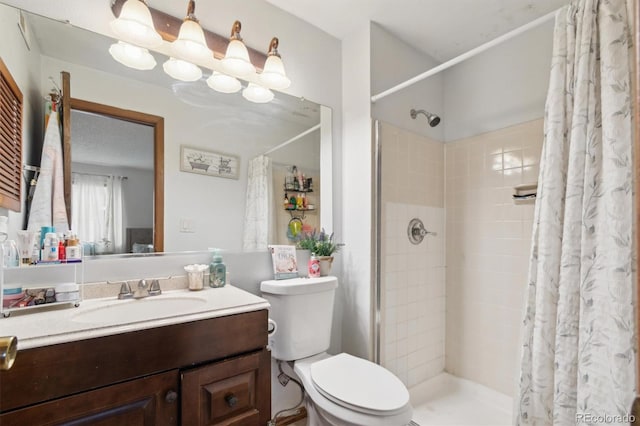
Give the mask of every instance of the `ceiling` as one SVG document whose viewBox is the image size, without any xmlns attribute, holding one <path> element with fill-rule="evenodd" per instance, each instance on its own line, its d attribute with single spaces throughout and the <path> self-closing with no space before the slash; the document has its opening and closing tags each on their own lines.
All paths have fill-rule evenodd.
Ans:
<svg viewBox="0 0 640 426">
<path fill-rule="evenodd" d="M 265 0 L 276 6 L 318 27 L 337 38 L 342 39 L 369 20 L 377 23 L 400 39 L 441 62 L 448 60 L 567 4 L 571 0 L 346 0 Z M 167 2 L 170 0 L 153 0 L 154 4 Z"/>
</svg>

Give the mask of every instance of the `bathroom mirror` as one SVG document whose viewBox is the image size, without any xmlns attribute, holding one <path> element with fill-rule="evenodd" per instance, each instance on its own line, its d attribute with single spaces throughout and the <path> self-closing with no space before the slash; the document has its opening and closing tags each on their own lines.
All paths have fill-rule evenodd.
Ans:
<svg viewBox="0 0 640 426">
<path fill-rule="evenodd" d="M 62 70 L 71 74 L 71 97 L 164 118 L 164 251 L 204 250 L 210 247 L 222 247 L 233 251 L 243 250 L 242 238 L 247 186 L 247 170 L 250 160 L 267 152 L 273 163 L 273 174 L 280 182 L 274 181 L 271 194 L 274 216 L 272 244 L 287 242 L 287 222 L 300 213 L 284 211 L 284 174 L 294 165 L 313 180 L 314 190 L 312 197 L 315 211 L 305 212 L 304 220 L 316 227 L 331 227 L 331 185 L 320 186 L 320 168 L 324 176 L 331 175 L 331 110 L 307 100 L 277 92 L 274 100 L 267 104 L 256 104 L 246 101 L 240 93 L 224 94 L 213 91 L 206 85 L 207 71 L 199 82 L 185 83 L 171 79 L 162 70 L 162 63 L 168 58 L 154 53 L 157 64 L 153 71 L 139 71 L 127 68 L 113 60 L 107 51 L 113 39 L 44 17 L 19 11 L 12 7 L 0 4 L 0 13 L 4 27 L 2 33 L 9 33 L 3 40 L 12 40 L 0 46 L 0 57 L 10 56 L 26 64 L 38 64 L 39 74 L 28 81 L 33 122 L 29 126 L 40 126 L 42 97 L 53 87 L 49 77 L 57 81 Z M 207 155 L 230 155 L 238 160 L 238 178 L 231 179 L 187 171 L 181 165 L 185 146 Z M 17 22 L 26 22 L 23 39 Z M 119 158 L 127 157 L 127 152 L 121 152 Z M 133 183 L 129 176 L 124 185 Z"/>
</svg>

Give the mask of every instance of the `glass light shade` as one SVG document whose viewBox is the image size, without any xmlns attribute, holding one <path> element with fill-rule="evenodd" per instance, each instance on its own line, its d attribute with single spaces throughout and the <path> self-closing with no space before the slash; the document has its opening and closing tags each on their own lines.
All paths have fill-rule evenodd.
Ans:
<svg viewBox="0 0 640 426">
<path fill-rule="evenodd" d="M 289 87 L 291 83 L 290 79 L 286 75 L 283 63 L 280 57 L 276 55 L 269 55 L 265 63 L 263 71 L 259 76 L 260 82 L 265 86 L 274 89 L 285 89 Z"/>
<path fill-rule="evenodd" d="M 239 80 L 231 76 L 221 73 L 214 71 L 210 77 L 206 81 L 208 86 L 212 89 L 222 93 L 235 93 L 241 89 L 241 84 Z"/>
<path fill-rule="evenodd" d="M 250 61 L 247 49 L 243 42 L 239 40 L 231 40 L 228 45 L 225 56 L 221 61 L 222 67 L 226 73 L 236 76 L 246 76 L 255 72 L 255 68 Z"/>
<path fill-rule="evenodd" d="M 171 47 L 173 55 L 193 62 L 205 61 L 212 57 L 213 53 L 207 46 L 203 30 L 201 26 L 196 22 L 187 18 L 181 25 L 178 37 L 175 41 L 171 43 Z"/>
<path fill-rule="evenodd" d="M 110 23 L 112 29 L 119 38 L 130 43 L 140 46 L 151 48 L 159 46 L 162 42 L 162 38 L 155 30 L 150 12 L 146 5 L 140 0 L 127 0 L 123 6 L 119 17 Z"/>
<path fill-rule="evenodd" d="M 267 88 L 261 86 L 253 83 L 249 83 L 247 87 L 242 91 L 242 96 L 249 101 L 256 103 L 266 103 L 271 101 L 274 97 L 273 92 Z"/>
<path fill-rule="evenodd" d="M 166 73 L 175 79 L 188 82 L 199 80 L 202 76 L 202 72 L 199 67 L 189 62 L 172 57 L 163 64 L 163 68 Z"/>
<path fill-rule="evenodd" d="M 151 70 L 156 66 L 156 62 L 154 58 L 147 49 L 129 44 L 121 41 L 113 44 L 109 47 L 109 52 L 116 61 L 128 67 L 140 70 Z"/>
</svg>

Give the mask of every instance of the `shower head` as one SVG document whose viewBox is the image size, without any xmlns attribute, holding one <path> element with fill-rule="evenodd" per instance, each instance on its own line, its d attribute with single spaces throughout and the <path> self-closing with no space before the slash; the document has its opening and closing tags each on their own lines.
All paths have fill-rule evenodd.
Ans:
<svg viewBox="0 0 640 426">
<path fill-rule="evenodd" d="M 430 126 L 433 127 L 437 126 L 440 122 L 441 120 L 439 116 L 435 114 L 428 112 L 424 110 L 419 110 L 411 109 L 410 114 L 412 119 L 416 119 L 417 115 L 420 114 L 424 114 L 427 119 Z"/>
</svg>

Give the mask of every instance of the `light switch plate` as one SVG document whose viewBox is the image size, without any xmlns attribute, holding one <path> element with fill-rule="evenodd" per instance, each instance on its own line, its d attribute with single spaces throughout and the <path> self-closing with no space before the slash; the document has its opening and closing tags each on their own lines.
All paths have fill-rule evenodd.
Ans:
<svg viewBox="0 0 640 426">
<path fill-rule="evenodd" d="M 179 231 L 183 233 L 193 233 L 195 232 L 194 227 L 194 220 L 190 218 L 181 218 L 180 221 L 180 226 Z"/>
</svg>

